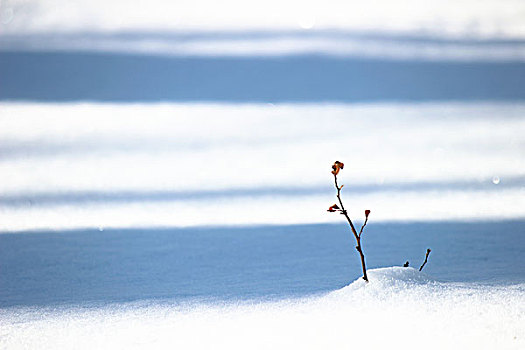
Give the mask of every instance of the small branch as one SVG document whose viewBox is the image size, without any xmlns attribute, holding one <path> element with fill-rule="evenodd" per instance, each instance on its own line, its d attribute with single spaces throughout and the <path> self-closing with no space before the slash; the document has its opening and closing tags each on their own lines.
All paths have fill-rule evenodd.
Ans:
<svg viewBox="0 0 525 350">
<path fill-rule="evenodd" d="M 359 233 L 358 236 L 361 237 L 361 235 L 365 226 L 366 226 L 368 219 L 368 214 L 365 219 L 365 221 L 361 228 Z"/>
<path fill-rule="evenodd" d="M 422 265 L 420 266 L 419 271 L 422 271 L 423 267 L 426 265 L 428 258 L 429 255 L 431 251 L 431 249 L 427 249 L 427 250 L 426 254 L 425 259 Z"/>
<path fill-rule="evenodd" d="M 365 258 L 361 246 L 361 234 L 368 218 L 368 214 L 366 217 L 365 223 L 361 229 L 360 233 L 358 234 L 347 212 L 344 207 L 340 194 L 343 186 L 339 186 L 337 180 L 337 173 L 335 170 L 333 173 L 335 186 L 337 190 L 337 196 L 340 206 L 341 214 L 343 214 L 347 221 L 356 240 L 357 245 L 356 248 L 360 256 L 363 274 L 363 279 L 368 283 L 368 279 L 366 269 Z"/>
<path fill-rule="evenodd" d="M 341 207 L 341 213 L 345 216 L 356 239 L 360 238 L 359 237 L 353 224 L 346 211 L 342 202 L 340 194 L 342 186 L 340 188 L 338 185 L 337 179 L 337 175 L 334 174 L 334 178 L 335 186 L 337 190 L 337 196 L 339 203 Z"/>
</svg>

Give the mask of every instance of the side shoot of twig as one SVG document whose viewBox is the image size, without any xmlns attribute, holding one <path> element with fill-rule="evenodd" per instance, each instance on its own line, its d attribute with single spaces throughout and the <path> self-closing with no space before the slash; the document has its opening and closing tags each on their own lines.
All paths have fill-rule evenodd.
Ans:
<svg viewBox="0 0 525 350">
<path fill-rule="evenodd" d="M 328 212 L 334 212 L 339 211 L 343 215 L 344 215 L 348 223 L 356 241 L 356 249 L 360 256 L 363 274 L 363 279 L 368 283 L 368 279 L 366 269 L 365 259 L 361 244 L 361 236 L 365 227 L 367 223 L 370 210 L 365 210 L 365 221 L 360 230 L 358 234 L 347 212 L 344 207 L 341 197 L 341 190 L 344 185 L 338 186 L 337 176 L 340 170 L 344 168 L 344 164 L 338 161 L 336 161 L 332 167 L 332 173 L 334 176 L 334 181 L 335 187 L 337 191 L 337 198 L 340 205 L 335 204 L 328 208 Z"/>
<path fill-rule="evenodd" d="M 428 258 L 429 255 L 431 251 L 431 249 L 427 249 L 427 250 L 426 254 L 425 259 L 422 265 L 420 266 L 419 271 L 422 271 L 423 267 L 426 265 Z"/>
</svg>

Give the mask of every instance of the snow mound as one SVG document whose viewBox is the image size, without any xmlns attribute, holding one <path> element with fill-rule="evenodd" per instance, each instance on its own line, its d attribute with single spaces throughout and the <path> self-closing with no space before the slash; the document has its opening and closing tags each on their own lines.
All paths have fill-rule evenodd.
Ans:
<svg viewBox="0 0 525 350">
<path fill-rule="evenodd" d="M 364 296 L 378 298 L 389 296 L 390 297 L 395 294 L 399 295 L 400 293 L 417 290 L 421 291 L 438 286 L 437 282 L 424 273 L 410 267 L 387 267 L 368 270 L 367 273 L 369 279 L 368 283 L 361 277 L 342 289 L 330 293 L 329 297 L 339 297 L 343 296 L 350 297 L 363 298 Z"/>
<path fill-rule="evenodd" d="M 299 300 L 287 299 L 274 302 L 263 302 L 232 304 L 191 305 L 180 307 L 164 304 L 113 304 L 97 309 L 73 308 L 69 310 L 19 309 L 0 310 L 0 348 L 31 348 L 48 349 L 65 348 L 88 349 L 141 349 L 153 347 L 157 349 L 189 348 L 196 349 L 222 348 L 227 349 L 346 349 L 351 348 L 382 349 L 525 349 L 525 285 L 490 286 L 438 282 L 413 268 L 389 267 L 368 270 L 370 282 L 366 283 L 360 278 L 347 286 L 325 295 L 310 296 Z"/>
<path fill-rule="evenodd" d="M 429 276 L 411 267 L 399 267 L 395 266 L 393 267 L 389 267 L 373 269 L 367 271 L 370 285 L 375 286 L 380 285 L 384 287 L 389 286 L 393 287 L 410 286 L 410 285 L 427 284 L 433 282 Z M 361 287 L 367 284 L 362 278 L 360 278 L 349 285 L 355 287 Z"/>
</svg>

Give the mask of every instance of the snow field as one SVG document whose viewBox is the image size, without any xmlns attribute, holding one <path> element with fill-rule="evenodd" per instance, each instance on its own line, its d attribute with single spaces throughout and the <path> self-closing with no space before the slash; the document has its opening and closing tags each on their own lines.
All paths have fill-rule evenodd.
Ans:
<svg viewBox="0 0 525 350">
<path fill-rule="evenodd" d="M 219 348 L 304 348 L 309 349 L 330 348 L 335 349 L 365 346 L 372 349 L 395 348 L 418 349 L 422 347 L 429 349 L 491 349 L 495 348 L 520 349 L 525 345 L 525 286 L 486 286 L 470 284 L 449 284 L 437 282 L 411 268 L 391 267 L 369 271 L 370 284 L 360 280 L 332 293 L 298 299 L 275 301 L 247 301 L 236 304 L 205 304 L 171 305 L 160 302 L 112 305 L 98 308 L 20 308 L 4 309 L 0 315 L 0 346 L 4 348 L 70 348 L 74 349 L 93 348 L 141 348 L 146 345 L 161 348 L 182 347 L 196 349 Z"/>
</svg>

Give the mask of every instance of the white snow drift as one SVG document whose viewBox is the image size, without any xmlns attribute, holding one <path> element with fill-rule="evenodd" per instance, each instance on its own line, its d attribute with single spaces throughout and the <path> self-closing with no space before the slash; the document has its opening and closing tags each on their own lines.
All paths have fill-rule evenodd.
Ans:
<svg viewBox="0 0 525 350">
<path fill-rule="evenodd" d="M 265 302 L 256 301 L 227 304 L 174 305 L 155 303 L 120 304 L 99 308 L 13 308 L 0 310 L 0 347 L 52 349 L 62 348 L 89 349 L 139 348 L 152 347 L 159 349 L 187 348 L 198 349 L 220 348 L 237 349 L 269 349 L 343 349 L 352 348 L 385 349 L 395 348 L 412 349 L 523 349 L 525 342 L 525 285 L 501 286 L 482 286 L 440 283 L 411 268 L 392 267 L 369 271 L 370 284 L 359 280 L 342 289 L 328 294 L 300 299 Z"/>
</svg>

